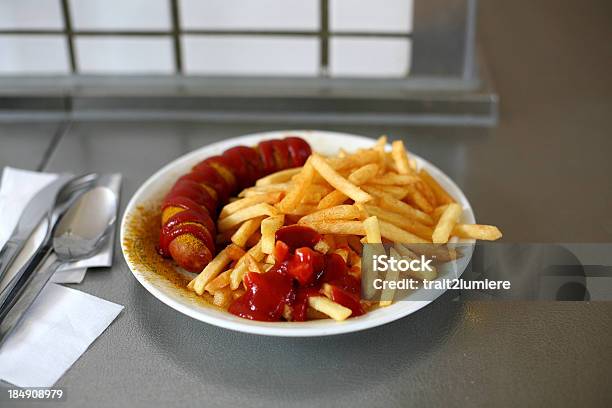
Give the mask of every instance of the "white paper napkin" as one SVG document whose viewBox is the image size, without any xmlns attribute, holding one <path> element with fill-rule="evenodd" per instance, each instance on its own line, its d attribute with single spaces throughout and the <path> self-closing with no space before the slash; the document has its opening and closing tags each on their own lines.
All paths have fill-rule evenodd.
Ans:
<svg viewBox="0 0 612 408">
<path fill-rule="evenodd" d="M 0 378 L 7 382 L 22 387 L 52 387 L 57 381 L 87 349 L 90 345 L 112 322 L 124 307 L 82 292 L 52 283 L 44 288 L 42 293 L 28 311 L 23 321 L 7 339 L 0 349 Z"/>
<path fill-rule="evenodd" d="M 50 283 L 43 291 L 26 315 L 21 323 L 7 339 L 0 349 L 0 379 L 22 387 L 51 387 L 115 318 L 124 307 L 66 287 Z M 43 187 L 58 176 L 51 174 L 39 173 L 5 167 L 3 173 L 0 188 L 0 213 L 3 221 L 0 225 L 0 249 L 10 236 L 24 208 L 32 197 Z M 45 234 L 45 228 L 42 224 L 33 235 L 15 261 L 6 278 L 0 284 L 0 290 L 24 263 L 32 253 Z M 86 268 L 79 265 L 72 266 L 56 273 L 55 281 L 66 283 L 79 283 L 85 275 Z M 96 256 L 97 266 L 104 266 L 104 260 L 112 257 L 112 246 L 106 255 Z M 116 188 L 121 180 L 118 174 Z"/>
</svg>

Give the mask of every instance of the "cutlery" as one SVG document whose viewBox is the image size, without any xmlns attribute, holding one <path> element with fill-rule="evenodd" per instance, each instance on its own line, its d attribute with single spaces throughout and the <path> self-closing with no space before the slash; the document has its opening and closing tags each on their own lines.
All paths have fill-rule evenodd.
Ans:
<svg viewBox="0 0 612 408">
<path fill-rule="evenodd" d="M 113 226 L 116 220 L 116 195 L 109 189 L 105 187 L 96 187 L 80 196 L 76 203 L 71 206 L 53 229 L 52 249 L 46 253 L 41 263 L 42 267 L 37 269 L 30 279 L 23 285 L 15 288 L 18 292 L 0 312 L 0 345 L 19 322 L 56 270 L 63 264 L 90 257 L 100 250 L 113 230 Z"/>
<path fill-rule="evenodd" d="M 33 196 L 23 211 L 17 224 L 8 240 L 0 251 L 0 282 L 1 282 L 18 254 L 23 248 L 25 244 L 55 201 L 58 193 L 70 180 L 72 177 L 68 175 L 60 175 L 57 179 L 50 183 Z"/>
<path fill-rule="evenodd" d="M 13 289 L 20 281 L 27 280 L 29 276 L 36 268 L 51 246 L 51 239 L 53 228 L 59 218 L 79 196 L 83 191 L 91 187 L 98 179 L 99 175 L 95 173 L 89 173 L 84 175 L 72 178 L 59 189 L 52 198 L 54 200 L 50 205 L 45 203 L 44 207 L 46 212 L 46 231 L 45 236 L 35 251 L 0 293 L 0 310 L 7 301 L 8 297 L 13 293 Z M 33 229 L 37 227 L 40 221 L 40 216 L 34 225 Z M 7 264 L 7 270 L 15 257 L 13 253 L 11 262 Z M 25 237 L 24 243 L 26 242 L 29 237 Z M 37 194 L 34 198 L 39 198 Z M 14 252 L 11 248 L 10 253 Z"/>
</svg>

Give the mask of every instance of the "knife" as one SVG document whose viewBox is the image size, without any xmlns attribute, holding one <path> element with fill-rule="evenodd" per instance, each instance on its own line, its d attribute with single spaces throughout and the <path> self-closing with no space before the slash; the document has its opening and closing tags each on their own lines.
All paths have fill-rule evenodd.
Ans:
<svg viewBox="0 0 612 408">
<path fill-rule="evenodd" d="M 18 287 L 26 282 L 37 268 L 51 247 L 51 238 L 53 229 L 57 221 L 79 196 L 92 187 L 99 177 L 98 173 L 90 173 L 78 177 L 68 176 L 68 181 L 62 184 L 59 190 L 55 192 L 52 203 L 46 205 L 47 210 L 42 213 L 46 216 L 47 228 L 44 239 L 38 245 L 35 251 L 21 268 L 17 272 L 0 292 L 0 309 L 5 308 L 12 300 L 16 295 L 16 291 Z"/>
<path fill-rule="evenodd" d="M 0 251 L 0 283 L 2 281 L 19 253 L 22 249 L 34 231 L 38 226 L 53 204 L 59 191 L 73 176 L 62 174 L 57 179 L 50 183 L 38 192 L 29 202 L 23 211 L 19 220 L 9 239 Z"/>
</svg>

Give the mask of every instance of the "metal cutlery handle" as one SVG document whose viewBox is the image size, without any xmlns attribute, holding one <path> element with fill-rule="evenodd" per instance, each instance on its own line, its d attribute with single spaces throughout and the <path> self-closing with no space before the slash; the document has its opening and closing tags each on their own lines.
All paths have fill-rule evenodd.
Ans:
<svg viewBox="0 0 612 408">
<path fill-rule="evenodd" d="M 5 243 L 5 245 L 0 250 L 0 282 L 1 282 L 10 266 L 14 260 L 19 251 L 19 243 L 14 241 L 10 240 Z"/>
<path fill-rule="evenodd" d="M 37 271 L 22 285 L 18 289 L 14 297 L 12 297 L 8 303 L 4 305 L 0 311 L 0 344 L 1 346 L 6 338 L 19 323 L 25 314 L 49 280 L 63 262 L 59 260 L 53 251 L 49 250 L 45 255 Z"/>
<path fill-rule="evenodd" d="M 9 282 L 4 287 L 0 293 L 0 317 L 5 307 L 17 295 L 20 286 L 26 285 L 32 275 L 43 261 L 47 258 L 51 246 L 49 242 L 42 245 L 15 274 Z"/>
</svg>

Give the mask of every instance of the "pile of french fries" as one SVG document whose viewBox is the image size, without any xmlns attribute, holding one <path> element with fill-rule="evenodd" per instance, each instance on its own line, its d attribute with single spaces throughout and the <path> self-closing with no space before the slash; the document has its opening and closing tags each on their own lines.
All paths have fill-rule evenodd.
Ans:
<svg viewBox="0 0 612 408">
<path fill-rule="evenodd" d="M 314 248 L 323 253 L 336 252 L 346 261 L 352 275 L 360 276 L 362 243 L 380 243 L 384 240 L 403 244 L 445 244 L 453 237 L 468 239 L 497 240 L 502 234 L 496 226 L 459 223 L 463 209 L 425 169 L 419 169 L 406 150 L 401 140 L 393 141 L 391 151 L 387 151 L 387 137 L 382 135 L 371 149 L 360 149 L 351 154 L 342 150 L 335 156 L 325 157 L 314 152 L 302 167 L 281 171 L 259 179 L 253 187 L 247 188 L 221 210 L 218 222 L 217 244 L 225 247 L 187 287 L 199 294 L 211 294 L 214 304 L 226 309 L 232 301 L 244 293 L 243 278 L 247 272 L 263 273 L 274 265 L 275 232 L 284 225 L 298 224 L 310 227 L 320 233 L 324 239 Z M 333 302 L 323 289 L 320 296 L 309 299 L 309 316 L 315 318 L 330 317 L 337 320 L 343 320 L 350 316 L 350 309 Z M 381 301 L 380 306 L 387 306 L 390 301 Z M 404 252 L 397 256 L 410 256 Z M 434 275 L 423 279 L 435 279 Z"/>
</svg>

